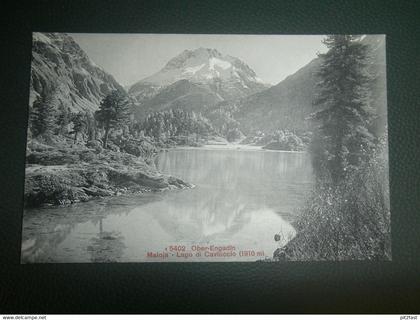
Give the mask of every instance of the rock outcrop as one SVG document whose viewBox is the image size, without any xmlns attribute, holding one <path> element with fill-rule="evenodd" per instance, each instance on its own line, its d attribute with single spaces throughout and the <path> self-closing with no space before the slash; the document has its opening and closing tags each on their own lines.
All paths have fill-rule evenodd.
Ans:
<svg viewBox="0 0 420 320">
<path fill-rule="evenodd" d="M 42 33 L 34 32 L 33 37 L 32 57 L 30 87 L 30 98 L 29 105 L 31 106 L 36 98 L 40 96 L 45 96 L 53 98 L 57 101 L 56 105 L 68 108 L 73 112 L 86 111 L 92 112 L 98 109 L 100 103 L 103 97 L 113 90 L 124 90 L 120 84 L 108 73 L 94 63 L 73 39 L 72 37 L 64 33 Z"/>
<path fill-rule="evenodd" d="M 171 189 L 180 189 L 192 187 L 191 185 L 177 178 L 159 173 L 152 165 L 148 164 L 140 157 L 124 153 L 107 150 L 98 151 L 98 150 L 76 145 L 72 148 L 63 148 L 59 149 L 38 143 L 33 143 L 27 156 L 27 164 L 25 182 L 25 206 L 37 206 L 45 204 L 60 205 L 89 200 L 96 197 L 103 197 L 131 193 L 141 193 L 151 191 L 161 191 Z"/>
</svg>

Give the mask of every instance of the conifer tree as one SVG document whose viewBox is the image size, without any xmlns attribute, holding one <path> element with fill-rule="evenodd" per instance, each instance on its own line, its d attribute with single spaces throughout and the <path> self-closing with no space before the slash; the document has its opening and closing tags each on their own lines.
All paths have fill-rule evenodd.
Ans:
<svg viewBox="0 0 420 320">
<path fill-rule="evenodd" d="M 72 133 L 74 134 L 74 143 L 78 142 L 77 141 L 78 134 L 83 132 L 87 126 L 86 120 L 85 117 L 83 113 L 79 112 L 79 113 L 73 115 L 72 119 L 73 125 L 73 129 Z"/>
<path fill-rule="evenodd" d="M 57 133 L 60 134 L 66 134 L 67 132 L 67 127 L 71 121 L 71 113 L 69 109 L 60 104 L 58 111 L 57 122 Z"/>
<path fill-rule="evenodd" d="M 95 140 L 96 138 L 96 123 L 95 119 L 91 113 L 87 112 L 84 115 L 84 120 L 86 125 L 86 129 L 89 141 L 91 140 Z"/>
<path fill-rule="evenodd" d="M 56 126 L 55 111 L 55 106 L 57 101 L 52 93 L 47 95 L 42 95 L 37 97 L 33 104 L 30 118 L 31 120 L 31 130 L 35 136 L 46 135 L 53 133 Z"/>
<path fill-rule="evenodd" d="M 344 180 L 348 173 L 356 169 L 367 160 L 374 145 L 374 137 L 369 131 L 370 124 L 373 118 L 373 113 L 369 104 L 369 90 L 371 77 L 367 72 L 368 60 L 368 46 L 362 43 L 359 36 L 347 35 L 330 35 L 323 41 L 330 50 L 320 56 L 323 61 L 318 74 L 320 80 L 319 85 L 319 95 L 313 104 L 321 110 L 313 115 L 318 125 L 315 139 L 316 145 L 312 147 L 314 166 L 319 175 L 336 184 Z"/>
<path fill-rule="evenodd" d="M 103 147 L 106 148 L 107 146 L 108 137 L 109 133 L 112 128 L 118 128 L 122 126 L 128 122 L 130 117 L 130 101 L 125 93 L 117 90 L 115 90 L 105 97 L 101 103 L 99 110 L 95 112 L 95 117 L 98 121 L 100 125 L 104 128 L 105 132 L 103 142 Z"/>
</svg>

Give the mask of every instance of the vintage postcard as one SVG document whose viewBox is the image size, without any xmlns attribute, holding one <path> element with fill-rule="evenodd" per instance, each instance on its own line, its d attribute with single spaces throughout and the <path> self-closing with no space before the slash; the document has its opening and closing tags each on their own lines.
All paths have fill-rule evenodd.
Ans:
<svg viewBox="0 0 420 320">
<path fill-rule="evenodd" d="M 209 35 L 187 34 L 84 34 L 35 32 L 33 36 L 30 84 L 21 257 L 21 263 L 191 262 L 281 262 L 294 261 L 391 260 L 391 235 L 389 198 L 385 35 Z"/>
</svg>

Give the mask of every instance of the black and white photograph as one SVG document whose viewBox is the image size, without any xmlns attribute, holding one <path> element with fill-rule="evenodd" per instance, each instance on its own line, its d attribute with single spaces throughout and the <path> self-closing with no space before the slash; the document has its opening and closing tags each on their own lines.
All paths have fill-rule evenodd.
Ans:
<svg viewBox="0 0 420 320">
<path fill-rule="evenodd" d="M 32 37 L 28 114 L 21 253 L 21 263 L 228 262 L 286 263 L 290 261 L 316 261 L 391 260 L 391 215 L 389 193 L 388 141 L 385 34 L 278 35 L 103 33 L 61 33 L 33 32 Z"/>
</svg>

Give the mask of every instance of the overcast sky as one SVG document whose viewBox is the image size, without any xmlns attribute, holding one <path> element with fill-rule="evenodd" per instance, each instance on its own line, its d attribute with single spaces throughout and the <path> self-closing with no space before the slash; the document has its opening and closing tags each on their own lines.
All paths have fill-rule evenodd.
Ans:
<svg viewBox="0 0 420 320">
<path fill-rule="evenodd" d="M 130 85 L 160 70 L 171 59 L 186 49 L 196 49 L 200 47 L 217 49 L 221 53 L 239 58 L 249 65 L 264 82 L 276 84 L 305 65 L 316 57 L 317 52 L 325 52 L 326 48 L 321 41 L 324 37 L 319 35 L 187 35 L 155 34 L 77 34 L 69 33 L 89 56 L 96 63 L 114 76 L 118 82 L 125 86 Z"/>
</svg>

